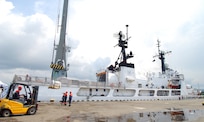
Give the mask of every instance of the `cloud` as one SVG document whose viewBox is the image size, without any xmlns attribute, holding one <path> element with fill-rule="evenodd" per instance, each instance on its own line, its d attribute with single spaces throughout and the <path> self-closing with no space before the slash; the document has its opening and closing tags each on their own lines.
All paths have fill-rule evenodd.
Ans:
<svg viewBox="0 0 204 122">
<path fill-rule="evenodd" d="M 103 70 L 110 64 L 110 58 L 106 57 L 107 58 L 99 58 L 101 57 L 97 58 L 93 63 L 91 60 L 91 62 L 87 60 L 82 57 L 75 57 L 69 62 L 73 62 L 70 65 L 70 70 L 68 72 L 68 77 L 75 78 L 79 79 L 80 80 L 96 81 L 96 75 L 94 75 L 98 72 L 96 71 Z"/>
<path fill-rule="evenodd" d="M 0 46 L 1 50 L 0 55 L 2 57 L 1 64 L 2 65 L 6 68 L 19 67 L 19 68 L 23 67 L 28 68 L 32 66 L 32 65 L 36 65 L 38 60 L 39 67 L 34 67 L 38 69 L 44 65 L 40 65 L 45 61 L 43 60 L 42 60 L 44 56 L 50 54 L 46 52 L 50 49 L 52 43 L 53 43 L 52 38 L 49 36 L 54 34 L 50 29 L 54 30 L 54 25 L 51 19 L 46 16 L 47 15 L 37 14 L 33 15 L 24 17 L 25 16 L 21 16 L 10 14 L 5 17 L 6 19 L 5 21 L 0 23 L 2 30 L 0 30 L 0 36 L 2 37 L 0 40 L 1 45 Z"/>
<path fill-rule="evenodd" d="M 54 31 L 55 25 L 53 22 L 47 15 L 43 14 L 37 13 L 27 16 L 25 16 L 21 14 L 15 14 L 11 12 L 14 8 L 13 4 L 9 2 L 3 1 L 1 1 L 1 11 L 5 12 L 0 14 L 1 18 L 0 23 L 0 29 L 1 27 L 0 34 L 1 38 L 0 39 L 0 55 L 1 59 L 0 62 L 1 74 L 5 76 L 1 77 L 1 78 L 5 78 L 3 77 L 8 75 L 5 74 L 8 73 L 11 75 L 8 77 L 13 77 L 14 73 L 18 73 L 19 69 L 23 69 L 28 73 L 33 71 L 31 70 L 48 70 L 49 68 L 49 62 L 51 62 L 51 55 L 53 43 Z M 21 71 L 19 73 L 23 73 L 23 70 L 19 70 Z M 7 78 L 6 81 L 8 80 Z"/>
</svg>

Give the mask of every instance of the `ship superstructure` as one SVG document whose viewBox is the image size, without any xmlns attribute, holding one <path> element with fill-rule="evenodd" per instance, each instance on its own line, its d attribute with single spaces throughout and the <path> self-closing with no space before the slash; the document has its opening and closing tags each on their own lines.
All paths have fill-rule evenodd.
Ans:
<svg viewBox="0 0 204 122">
<path fill-rule="evenodd" d="M 100 82 L 104 82 L 107 84 L 111 84 L 111 86 L 126 87 L 137 87 L 138 85 L 135 76 L 135 68 L 133 63 L 129 63 L 128 60 L 129 59 L 134 57 L 132 51 L 131 51 L 128 53 L 126 53 L 126 48 L 128 48 L 128 41 L 130 37 L 128 37 L 128 25 L 126 25 L 126 37 L 127 38 L 123 39 L 125 37 L 121 30 L 118 34 L 118 44 L 115 46 L 119 46 L 121 49 L 119 56 L 115 62 L 114 65 L 110 65 L 106 70 L 99 72 L 96 75 L 99 83 Z M 131 84 L 131 85 L 129 84 L 130 82 Z"/>
</svg>

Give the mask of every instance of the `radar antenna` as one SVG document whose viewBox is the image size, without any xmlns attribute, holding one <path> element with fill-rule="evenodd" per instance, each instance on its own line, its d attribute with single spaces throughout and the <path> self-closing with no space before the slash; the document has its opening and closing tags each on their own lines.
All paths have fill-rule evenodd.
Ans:
<svg viewBox="0 0 204 122">
<path fill-rule="evenodd" d="M 173 51 L 166 51 L 168 52 L 162 51 L 160 49 L 160 43 L 159 38 L 157 41 L 158 53 L 157 55 L 153 56 L 153 58 L 157 57 L 161 60 L 161 64 L 162 74 L 165 74 L 166 69 L 165 64 L 165 55 L 170 53 Z M 155 60 L 154 58 L 153 63 Z"/>
<path fill-rule="evenodd" d="M 134 69 L 134 64 L 128 63 L 127 64 L 127 59 L 134 57 L 133 56 L 132 52 L 131 50 L 129 54 L 126 54 L 126 50 L 124 49 L 128 48 L 128 40 L 132 37 L 128 37 L 128 25 L 126 25 L 126 39 L 124 39 L 124 35 L 121 30 L 120 32 L 119 30 L 118 37 L 118 44 L 113 47 L 117 46 L 121 47 L 121 51 L 119 55 L 119 56 L 115 62 L 115 66 L 111 65 L 108 67 L 108 69 L 113 71 L 118 69 L 118 67 L 123 66 L 129 67 L 133 67 Z M 120 59 L 123 59 L 119 62 L 121 63 L 118 63 L 119 58 Z"/>
</svg>

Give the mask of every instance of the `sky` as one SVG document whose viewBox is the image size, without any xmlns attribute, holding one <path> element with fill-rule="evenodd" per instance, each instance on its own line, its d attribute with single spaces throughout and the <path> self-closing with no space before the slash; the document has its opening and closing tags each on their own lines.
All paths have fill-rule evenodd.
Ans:
<svg viewBox="0 0 204 122">
<path fill-rule="evenodd" d="M 115 46 L 118 41 L 114 35 L 120 31 L 126 34 L 126 29 L 125 25 L 129 25 L 128 35 L 131 37 L 128 43 L 128 51 L 132 51 L 135 57 L 129 61 L 135 64 L 136 77 L 144 79 L 147 72 L 161 72 L 160 60 L 156 58 L 156 62 L 152 62 L 153 56 L 157 54 L 157 40 L 161 40 L 161 50 L 173 52 L 166 55 L 165 60 L 169 67 L 177 71 L 185 76 L 185 81 L 195 87 L 200 88 L 204 88 L 203 76 L 204 72 L 204 54 L 202 53 L 204 45 L 204 0 L 114 0 L 69 0 L 67 31 L 67 43 L 71 50 L 68 56 L 67 60 L 70 65 L 68 73 L 68 77 L 73 78 L 94 81 L 96 80 L 96 72 L 107 67 L 115 62 L 120 52 L 120 48 Z M 61 21 L 58 17 L 58 14 L 61 17 L 62 6 L 63 0 L 0 0 L 0 76 L 0 80 L 6 82 L 11 82 L 15 74 L 24 75 L 28 74 L 32 76 L 49 77 L 51 76 L 50 64 L 52 60 L 53 43 L 59 41 L 59 26 Z"/>
</svg>

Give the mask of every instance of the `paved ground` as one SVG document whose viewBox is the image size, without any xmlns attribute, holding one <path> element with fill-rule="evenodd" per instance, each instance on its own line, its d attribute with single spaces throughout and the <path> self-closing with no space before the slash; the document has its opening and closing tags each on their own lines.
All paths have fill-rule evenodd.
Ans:
<svg viewBox="0 0 204 122">
<path fill-rule="evenodd" d="M 134 112 L 153 112 L 164 111 L 168 109 L 166 108 L 179 108 L 197 110 L 204 110 L 204 105 L 203 107 L 201 103 L 204 101 L 204 99 L 193 99 L 189 100 L 184 100 L 162 101 L 133 101 L 111 102 L 77 102 L 73 103 L 71 107 L 62 105 L 59 103 L 39 103 L 39 108 L 36 114 L 34 115 L 15 116 L 9 117 L 8 118 L 0 117 L 0 122 L 26 122 L 30 121 L 35 122 L 80 122 L 84 119 L 85 119 L 89 116 L 96 117 L 94 118 L 113 117 L 120 116 L 126 114 Z M 204 118 L 199 118 L 195 121 L 198 122 L 203 122 Z M 102 122 L 106 120 L 96 120 Z M 93 119 L 90 121 L 94 121 Z"/>
</svg>

